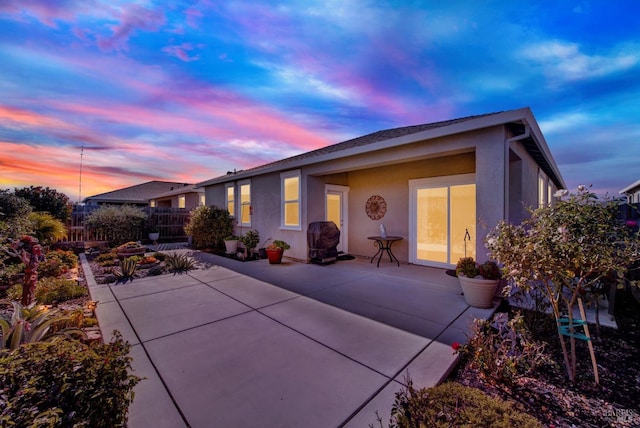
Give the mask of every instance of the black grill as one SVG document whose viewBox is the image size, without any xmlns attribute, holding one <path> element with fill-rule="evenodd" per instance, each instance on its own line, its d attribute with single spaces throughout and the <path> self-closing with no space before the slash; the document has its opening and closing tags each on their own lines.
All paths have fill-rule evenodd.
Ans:
<svg viewBox="0 0 640 428">
<path fill-rule="evenodd" d="M 312 263 L 316 263 L 323 264 L 335 261 L 338 255 L 337 246 L 340 240 L 340 231 L 334 222 L 330 221 L 323 221 L 319 222 L 313 222 L 309 224 L 307 235 L 309 250 L 309 256 Z"/>
</svg>

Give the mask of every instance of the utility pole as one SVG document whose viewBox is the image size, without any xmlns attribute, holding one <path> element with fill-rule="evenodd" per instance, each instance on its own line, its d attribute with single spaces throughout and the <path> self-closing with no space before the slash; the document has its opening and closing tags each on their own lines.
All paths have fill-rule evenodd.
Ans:
<svg viewBox="0 0 640 428">
<path fill-rule="evenodd" d="M 82 144 L 81 148 L 80 159 L 79 179 L 79 189 L 78 204 L 80 204 L 82 199 L 81 197 L 82 187 L 82 169 L 83 153 L 84 147 Z"/>
</svg>

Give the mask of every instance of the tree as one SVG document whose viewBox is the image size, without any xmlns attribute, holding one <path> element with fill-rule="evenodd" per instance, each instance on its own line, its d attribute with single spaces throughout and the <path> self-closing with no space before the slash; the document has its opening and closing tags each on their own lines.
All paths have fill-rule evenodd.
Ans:
<svg viewBox="0 0 640 428">
<path fill-rule="evenodd" d="M 569 194 L 565 189 L 556 193 L 557 204 L 532 211 L 531 218 L 518 225 L 512 225 L 502 222 L 487 236 L 487 245 L 491 256 L 503 264 L 506 277 L 523 292 L 534 294 L 541 292 L 549 302 L 558 323 L 563 316 L 569 318 L 569 326 L 574 326 L 573 315 L 575 304 L 583 294 L 609 281 L 622 282 L 628 265 L 638 258 L 638 235 L 633 235 L 628 227 L 616 220 L 617 206 L 614 201 L 601 201 L 584 186 L 579 186 L 576 194 Z M 576 347 L 575 337 L 569 337 L 571 351 L 567 348 L 565 335 L 559 329 L 558 333 L 569 378 L 573 381 L 576 376 Z M 510 286 L 505 291 L 509 294 Z"/>
<path fill-rule="evenodd" d="M 17 238 L 29 232 L 31 224 L 28 218 L 32 211 L 32 209 L 26 199 L 17 196 L 7 190 L 0 190 L 0 233 L 4 235 L 8 238 Z"/>
<path fill-rule="evenodd" d="M 71 214 L 71 204 L 68 196 L 48 187 L 34 186 L 26 187 L 20 189 L 16 188 L 14 194 L 27 200 L 35 212 L 47 212 L 62 222 L 67 222 Z"/>
<path fill-rule="evenodd" d="M 130 241 L 136 241 L 141 237 L 147 217 L 144 211 L 140 208 L 128 205 L 118 206 L 106 205 L 99 208 L 88 215 L 85 221 L 85 225 L 91 230 L 99 236 L 109 241 L 110 245 L 118 245 Z"/>
<path fill-rule="evenodd" d="M 198 248 L 211 248 L 215 250 L 223 250 L 225 237 L 233 234 L 233 229 L 234 221 L 227 210 L 215 207 L 207 206 L 201 206 L 191 211 L 189 219 L 187 223 L 184 227 L 185 232 L 193 238 L 194 245 Z"/>
<path fill-rule="evenodd" d="M 59 240 L 64 239 L 67 235 L 67 231 L 65 225 L 58 219 L 53 217 L 51 214 L 43 212 L 34 212 L 29 215 L 29 220 L 31 221 L 33 234 L 43 245 L 48 245 Z"/>
</svg>

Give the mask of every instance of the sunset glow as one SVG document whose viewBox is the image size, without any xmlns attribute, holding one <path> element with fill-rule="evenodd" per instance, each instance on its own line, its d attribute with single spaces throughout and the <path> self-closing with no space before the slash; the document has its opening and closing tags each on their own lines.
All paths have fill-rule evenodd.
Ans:
<svg viewBox="0 0 640 428">
<path fill-rule="evenodd" d="M 236 169 L 245 169 L 384 129 L 531 106 L 569 188 L 590 183 L 597 192 L 612 194 L 640 178 L 639 110 L 640 30 L 635 22 L 640 6 L 636 1 L 570 3 L 545 1 L 530 5 L 498 1 L 457 3 L 385 1 L 314 1 L 253 2 L 88 0 L 84 1 L 8 0 L 0 4 L 0 189 L 37 185 L 52 187 L 67 194 L 72 200 L 152 180 L 199 182 Z"/>
</svg>

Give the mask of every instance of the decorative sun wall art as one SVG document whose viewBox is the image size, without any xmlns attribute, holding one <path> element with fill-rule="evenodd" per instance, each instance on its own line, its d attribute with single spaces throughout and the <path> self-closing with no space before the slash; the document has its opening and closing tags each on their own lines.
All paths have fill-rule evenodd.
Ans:
<svg viewBox="0 0 640 428">
<path fill-rule="evenodd" d="M 384 198 L 378 195 L 374 195 L 369 198 L 366 203 L 365 208 L 366 213 L 369 218 L 373 220 L 379 220 L 383 218 L 386 213 L 387 207 L 386 202 Z"/>
</svg>

